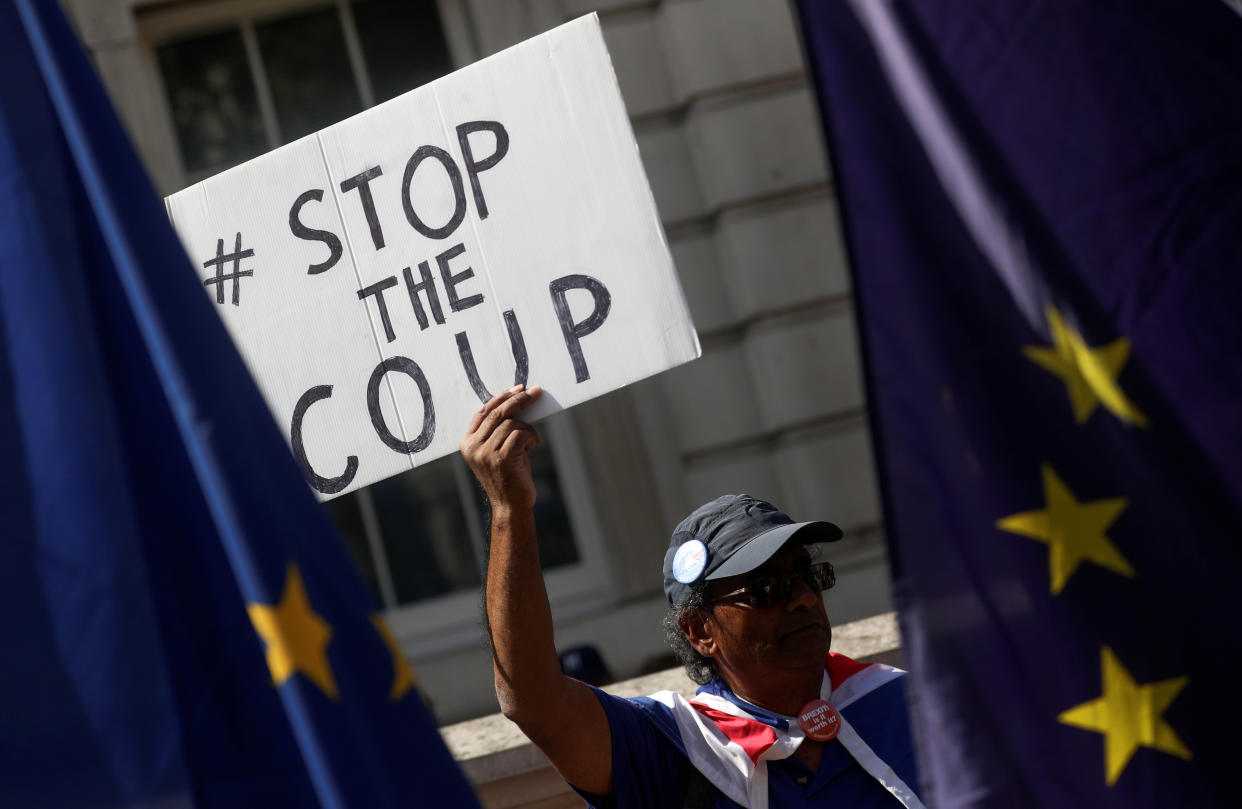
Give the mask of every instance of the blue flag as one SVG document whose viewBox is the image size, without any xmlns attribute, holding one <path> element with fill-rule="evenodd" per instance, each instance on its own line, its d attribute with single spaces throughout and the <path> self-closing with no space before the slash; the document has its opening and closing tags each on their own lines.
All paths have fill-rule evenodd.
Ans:
<svg viewBox="0 0 1242 809">
<path fill-rule="evenodd" d="M 1011 0 L 799 0 L 802 27 L 821 102 L 852 264 L 896 601 L 913 682 L 915 719 L 929 804 L 938 807 L 1236 807 L 1241 724 L 1235 666 L 1242 657 L 1242 155 L 1242 17 L 1220 0 L 1100 0 L 1054 3 Z"/>
<path fill-rule="evenodd" d="M 0 408 L 0 650 L 0 807 L 477 807 L 420 697 L 412 674 L 307 484 L 191 267 L 84 54 L 55 2 L 22 0 L 0 4 Z"/>
</svg>

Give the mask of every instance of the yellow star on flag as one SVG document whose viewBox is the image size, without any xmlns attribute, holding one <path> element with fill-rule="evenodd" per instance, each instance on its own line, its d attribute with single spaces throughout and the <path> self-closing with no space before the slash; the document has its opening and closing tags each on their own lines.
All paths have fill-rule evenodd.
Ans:
<svg viewBox="0 0 1242 809">
<path fill-rule="evenodd" d="M 1139 746 L 1146 746 L 1190 761 L 1192 754 L 1164 719 L 1163 714 L 1190 680 L 1183 676 L 1144 685 L 1137 684 L 1109 647 L 1104 646 L 1101 652 L 1102 696 L 1062 712 L 1057 719 L 1062 723 L 1100 733 L 1105 737 L 1106 784 L 1112 787 Z"/>
<path fill-rule="evenodd" d="M 417 678 L 390 629 L 386 623 L 379 614 L 371 614 L 371 621 L 383 640 L 393 659 L 394 671 L 394 677 L 389 696 L 391 701 L 397 701 L 417 685 Z"/>
<path fill-rule="evenodd" d="M 1120 338 L 1104 346 L 1093 348 L 1089 347 L 1078 332 L 1068 326 L 1057 309 L 1048 305 L 1045 310 L 1053 342 L 1053 347 L 1025 346 L 1022 350 L 1024 355 L 1034 362 L 1060 378 L 1065 383 L 1077 424 L 1084 423 L 1099 403 L 1123 421 L 1143 427 L 1147 426 L 1147 419 L 1125 395 L 1116 380 L 1128 359 L 1131 344 L 1127 338 Z"/>
<path fill-rule="evenodd" d="M 312 609 L 297 566 L 291 563 L 288 567 L 280 602 L 274 606 L 252 603 L 247 605 L 248 614 L 256 630 L 266 645 L 266 659 L 275 685 L 279 686 L 299 671 L 331 699 L 337 699 L 338 691 L 326 653 L 326 648 L 332 635 L 331 627 Z"/>
<path fill-rule="evenodd" d="M 1078 501 L 1050 465 L 1044 463 L 1041 467 L 1046 507 L 1042 510 L 1024 512 L 1000 519 L 995 523 L 999 529 L 1031 538 L 1049 545 L 1051 592 L 1054 596 L 1062 591 L 1070 577 L 1084 559 L 1128 577 L 1134 577 L 1135 571 L 1110 541 L 1105 532 L 1127 507 L 1126 498 L 1112 498 L 1084 503 Z"/>
</svg>

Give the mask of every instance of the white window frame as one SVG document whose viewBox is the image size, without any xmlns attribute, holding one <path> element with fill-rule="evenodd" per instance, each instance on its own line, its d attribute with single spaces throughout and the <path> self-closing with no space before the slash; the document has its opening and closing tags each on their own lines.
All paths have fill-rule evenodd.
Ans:
<svg viewBox="0 0 1242 809">
<path fill-rule="evenodd" d="M 341 22 L 348 57 L 363 110 L 374 106 L 375 100 L 362 48 L 348 0 L 198 0 L 170 5 L 140 4 L 139 32 L 148 69 L 158 85 L 158 111 L 168 123 L 183 187 L 204 179 L 215 170 L 188 172 L 173 126 L 167 91 L 155 55 L 158 45 L 171 40 L 235 28 L 240 29 L 250 71 L 255 83 L 256 99 L 270 151 L 283 143 L 276 112 L 258 46 L 254 24 L 282 15 L 335 7 Z M 480 58 L 470 31 L 468 12 L 462 0 L 436 0 L 454 69 Z"/>
<path fill-rule="evenodd" d="M 576 433 L 567 414 L 561 413 L 545 420 L 536 426 L 548 439 L 565 503 L 579 561 L 545 571 L 544 577 L 554 621 L 566 621 L 596 611 L 615 600 L 615 582 L 609 571 L 602 537 Z M 416 660 L 476 645 L 480 640 L 481 592 L 473 588 L 387 609 L 386 618 L 407 655 Z M 467 475 L 464 464 L 458 455 L 454 460 Z"/>
</svg>

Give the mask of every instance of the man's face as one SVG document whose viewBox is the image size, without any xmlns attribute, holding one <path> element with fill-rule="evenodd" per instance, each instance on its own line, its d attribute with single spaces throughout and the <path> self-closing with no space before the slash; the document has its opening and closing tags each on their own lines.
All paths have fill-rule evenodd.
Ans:
<svg viewBox="0 0 1242 809">
<path fill-rule="evenodd" d="M 709 607 L 710 612 L 702 624 L 716 648 L 711 656 L 725 679 L 743 683 L 774 668 L 823 667 L 831 643 L 831 627 L 824 607 L 822 593 L 809 586 L 802 576 L 793 576 L 793 591 L 785 601 L 765 607 L 752 606 L 744 593 L 728 597 Z M 809 565 L 811 561 L 807 551 L 801 544 L 790 542 L 758 569 L 746 574 L 710 582 L 706 596 L 709 604 L 723 595 L 743 588 L 749 579 L 760 574 L 783 574 Z"/>
</svg>

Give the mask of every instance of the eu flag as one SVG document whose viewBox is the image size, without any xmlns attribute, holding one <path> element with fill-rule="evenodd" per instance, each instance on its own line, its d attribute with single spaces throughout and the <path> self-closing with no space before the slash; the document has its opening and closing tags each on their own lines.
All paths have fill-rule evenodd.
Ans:
<svg viewBox="0 0 1242 809">
<path fill-rule="evenodd" d="M 476 806 L 473 794 L 442 743 L 408 666 L 309 489 L 198 281 L 94 74 L 55 1 L 17 0 L 0 6 L 0 531 L 0 807 L 317 807 Z"/>
<path fill-rule="evenodd" d="M 941 807 L 1221 807 L 1237 805 L 1236 772 L 1242 737 L 1236 667 L 1242 658 L 1242 111 L 1242 17 L 1221 0 L 1066 0 L 1062 2 L 931 0 L 799 0 L 802 27 L 824 117 L 852 265 L 896 600 L 914 686 L 914 714 L 930 805 Z"/>
</svg>

